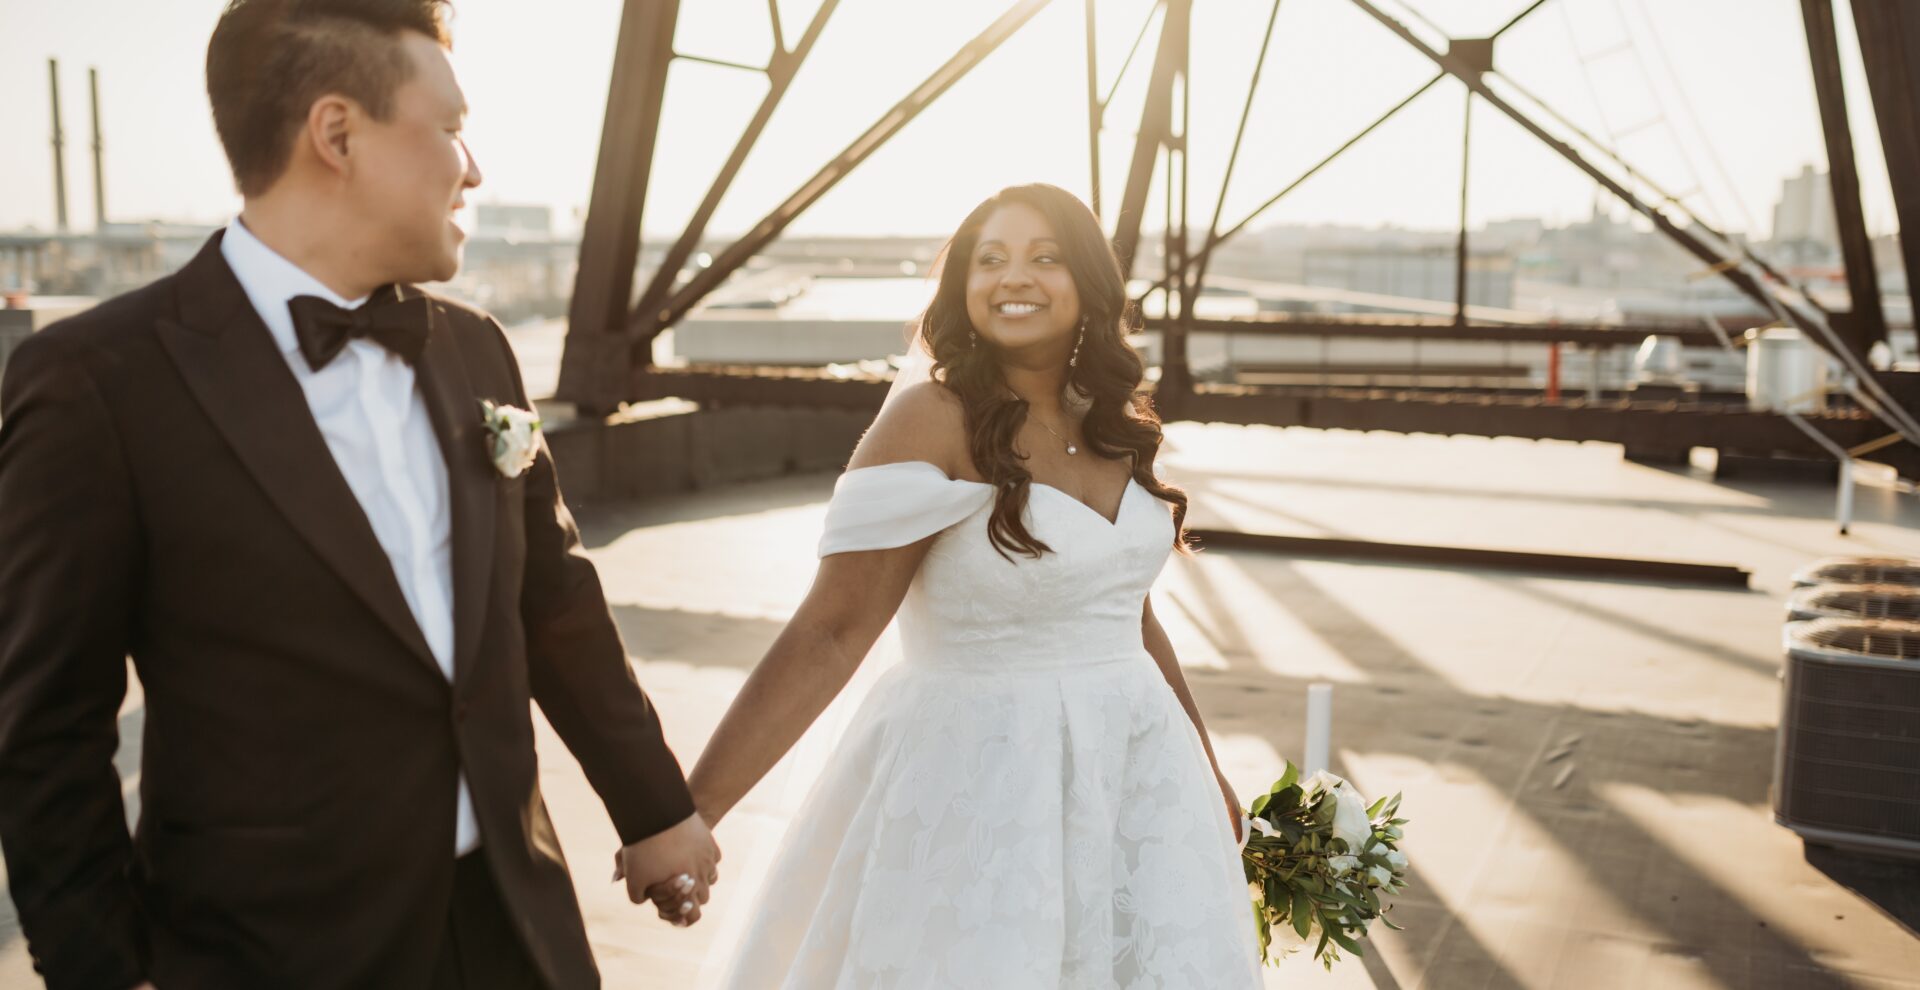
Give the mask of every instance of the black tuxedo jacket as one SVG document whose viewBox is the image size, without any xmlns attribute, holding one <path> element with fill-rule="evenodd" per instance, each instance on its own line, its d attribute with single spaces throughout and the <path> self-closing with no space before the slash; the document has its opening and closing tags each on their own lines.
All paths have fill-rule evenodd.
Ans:
<svg viewBox="0 0 1920 990">
<path fill-rule="evenodd" d="M 164 990 L 425 986 L 446 924 L 453 865 L 457 773 L 466 772 L 489 867 L 531 956 L 554 989 L 599 984 L 572 885 L 538 785 L 529 700 L 537 701 L 603 800 L 623 842 L 654 834 L 694 813 L 685 783 L 621 642 L 545 452 L 528 472 L 508 481 L 491 464 L 479 400 L 530 407 L 505 338 L 490 317 L 438 298 L 417 376 L 448 466 L 456 660 L 449 685 L 410 613 L 389 561 L 323 440 L 295 378 L 220 252 L 218 235 L 182 271 L 47 329 L 17 346 L 0 387 L 0 842 L 30 953 L 52 989 L 124 990 L 147 978 Z M 129 654 L 145 691 L 137 828 L 128 835 L 114 756 Z"/>
</svg>

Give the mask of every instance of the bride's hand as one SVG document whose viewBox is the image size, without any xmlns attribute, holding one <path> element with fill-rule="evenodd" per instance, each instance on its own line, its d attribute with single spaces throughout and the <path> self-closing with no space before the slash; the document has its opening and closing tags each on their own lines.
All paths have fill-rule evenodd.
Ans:
<svg viewBox="0 0 1920 990">
<path fill-rule="evenodd" d="M 1216 770 L 1216 779 L 1224 798 L 1227 812 L 1236 841 L 1245 842 L 1243 833 L 1244 825 L 1243 812 L 1237 796 L 1225 777 Z"/>
</svg>

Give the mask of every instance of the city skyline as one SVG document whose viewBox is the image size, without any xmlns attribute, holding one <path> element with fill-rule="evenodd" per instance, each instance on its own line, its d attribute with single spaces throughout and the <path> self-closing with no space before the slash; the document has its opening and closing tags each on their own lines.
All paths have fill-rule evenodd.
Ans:
<svg viewBox="0 0 1920 990">
<path fill-rule="evenodd" d="M 1621 154 L 1677 192 L 1707 220 L 1759 237 L 1769 232 L 1782 183 L 1806 167 L 1826 168 L 1797 6 L 1792 0 L 1689 0 L 1656 8 L 1639 0 L 1553 0 L 1502 40 L 1495 64 L 1590 133 L 1621 132 Z M 221 222 L 239 207 L 205 108 L 199 65 L 219 2 L 150 2 L 0 0 L 0 21 L 21 28 L 0 34 L 0 85 L 16 95 L 16 139 L 0 163 L 0 229 L 54 226 L 46 57 L 60 58 L 70 225 L 87 230 L 93 221 L 86 68 L 100 67 L 109 218 Z M 1039 180 L 1088 194 L 1082 5 L 1062 0 L 1045 10 L 795 223 L 794 235 L 931 234 L 947 230 L 975 201 L 1003 185 Z M 554 0 L 537 13 L 499 0 L 469 0 L 456 6 L 454 59 L 474 111 L 467 136 L 488 178 L 473 202 L 548 204 L 569 228 L 587 203 L 620 7 L 618 0 Z M 714 232 L 745 230 L 1005 7 L 1002 0 L 939 4 L 920 0 L 844 0 L 714 221 Z M 1286 0 L 1280 16 L 1223 219 L 1229 225 L 1433 74 L 1429 64 L 1345 0 Z M 1447 79 L 1262 218 L 1261 222 L 1444 229 L 1457 223 L 1462 87 Z M 670 75 L 645 223 L 649 236 L 671 236 L 692 210 L 766 85 L 760 75 L 681 59 Z M 1193 222 L 1205 229 L 1270 6 L 1257 0 L 1200 1 L 1193 10 Z M 1484 104 L 1475 107 L 1469 226 L 1514 216 L 1563 223 L 1587 216 L 1596 196 L 1592 182 Z M 675 47 L 684 54 L 763 64 L 773 38 L 761 0 L 706 0 L 683 5 Z M 1845 5 L 1839 5 L 1842 52 L 1870 231 L 1892 228 L 1890 195 Z M 1117 201 L 1156 28 L 1116 92 L 1103 137 L 1103 195 Z M 1109 87 L 1151 0 L 1101 0 L 1100 83 Z M 1486 34 L 1524 4 L 1424 0 L 1418 11 L 1456 35 Z M 817 2 L 779 4 L 788 43 L 802 31 Z M 1437 40 L 1403 5 L 1387 9 Z M 87 25 L 117 23 L 111 37 Z"/>
</svg>

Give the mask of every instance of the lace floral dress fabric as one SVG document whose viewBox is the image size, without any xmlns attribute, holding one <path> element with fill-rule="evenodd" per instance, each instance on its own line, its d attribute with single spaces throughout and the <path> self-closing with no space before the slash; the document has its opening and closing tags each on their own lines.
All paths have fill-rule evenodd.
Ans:
<svg viewBox="0 0 1920 990">
<path fill-rule="evenodd" d="M 819 554 L 896 547 L 938 534 L 899 611 L 904 660 L 876 682 L 788 832 L 725 985 L 739 989 L 1086 988 L 1231 990 L 1260 986 L 1253 921 L 1235 842 L 1200 739 L 1142 643 L 1141 604 L 1170 553 L 1173 531 L 1167 507 L 1131 481 L 1113 523 L 1063 492 L 1036 483 L 1029 501 L 1029 527 L 1054 553 L 1007 562 L 988 543 L 991 486 L 949 479 L 932 464 L 910 462 L 849 471 L 837 483 Z"/>
</svg>

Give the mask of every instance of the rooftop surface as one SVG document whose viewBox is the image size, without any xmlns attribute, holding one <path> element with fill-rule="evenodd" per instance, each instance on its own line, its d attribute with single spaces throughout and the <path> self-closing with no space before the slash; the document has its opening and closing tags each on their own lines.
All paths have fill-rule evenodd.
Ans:
<svg viewBox="0 0 1920 990">
<path fill-rule="evenodd" d="M 1194 524 L 1298 535 L 1643 557 L 1740 565 L 1755 575 L 1746 591 L 1214 550 L 1170 563 L 1155 593 L 1231 781 L 1250 800 L 1301 750 L 1307 684 L 1334 684 L 1333 764 L 1370 797 L 1403 791 L 1413 885 L 1393 910 L 1405 933 L 1378 931 L 1371 954 L 1326 973 L 1299 956 L 1268 973 L 1270 987 L 1636 987 L 1687 988 L 1920 987 L 1920 872 L 1811 853 L 1772 819 L 1767 794 L 1779 707 L 1780 625 L 1793 571 L 1824 554 L 1920 554 L 1920 504 L 1895 482 L 1863 470 L 1853 535 L 1836 534 L 1832 486 L 1803 482 L 1715 482 L 1705 465 L 1658 469 L 1625 462 L 1612 446 L 1174 424 L 1169 430 L 1166 472 L 1194 495 Z M 658 702 L 672 744 L 689 766 L 745 676 L 807 590 L 832 475 L 804 475 L 638 502 L 583 505 L 579 514 L 640 678 Z M 609 988 L 707 986 L 755 900 L 778 839 L 861 692 L 895 655 L 886 639 L 845 696 L 718 832 L 727 856 L 708 918 L 692 930 L 669 929 L 607 881 L 615 836 L 574 761 L 542 723 L 543 779 Z M 9 903 L 0 902 L 0 987 L 35 987 Z M 120 765 L 132 790 L 142 701 L 128 700 Z"/>
</svg>

